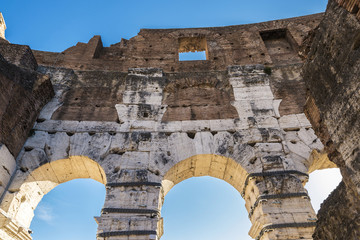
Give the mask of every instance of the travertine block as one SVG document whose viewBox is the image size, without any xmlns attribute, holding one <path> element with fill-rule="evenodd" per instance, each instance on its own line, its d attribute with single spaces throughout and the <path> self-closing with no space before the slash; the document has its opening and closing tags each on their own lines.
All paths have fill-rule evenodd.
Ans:
<svg viewBox="0 0 360 240">
<path fill-rule="evenodd" d="M 245 100 L 264 99 L 272 99 L 274 98 L 270 88 L 269 86 L 251 86 L 253 87 L 241 88 L 234 88 L 234 96 L 236 101 L 241 100 Z"/>
<path fill-rule="evenodd" d="M 136 103 L 147 104 L 160 105 L 162 100 L 162 93 L 154 92 L 152 92 L 154 93 L 148 92 L 127 91 L 123 93 L 123 103 L 126 104 L 132 104 Z"/>
<path fill-rule="evenodd" d="M 287 116 L 282 116 L 279 120 L 280 127 L 285 130 L 293 130 L 300 129 L 301 125 L 297 116 L 295 115 L 285 115 Z"/>
</svg>

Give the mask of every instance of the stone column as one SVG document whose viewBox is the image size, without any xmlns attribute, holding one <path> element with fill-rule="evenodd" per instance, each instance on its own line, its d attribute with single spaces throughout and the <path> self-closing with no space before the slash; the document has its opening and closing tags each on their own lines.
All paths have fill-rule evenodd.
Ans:
<svg viewBox="0 0 360 240">
<path fill-rule="evenodd" d="M 148 178 L 148 171 L 139 169 L 122 169 L 119 173 L 119 179 L 107 184 L 107 191 L 105 203 L 100 216 L 95 218 L 98 223 L 98 231 L 97 240 L 120 240 L 124 239 L 139 240 L 159 240 L 162 234 L 162 221 L 159 208 L 162 191 L 161 183 L 152 180 Z"/>
<path fill-rule="evenodd" d="M 249 212 L 249 217 L 253 225 L 249 232 L 250 236 L 257 240 L 269 240 L 312 239 L 312 235 L 316 224 L 316 215 L 311 205 L 309 197 L 302 184 L 307 181 L 307 174 L 294 170 L 283 170 L 281 171 L 272 171 L 255 173 L 249 174 L 245 184 L 243 195 L 246 201 L 246 207 Z"/>
</svg>

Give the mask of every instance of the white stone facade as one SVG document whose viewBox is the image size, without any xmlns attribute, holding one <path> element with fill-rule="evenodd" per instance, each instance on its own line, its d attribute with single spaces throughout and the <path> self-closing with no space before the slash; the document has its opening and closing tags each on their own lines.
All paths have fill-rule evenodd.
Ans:
<svg viewBox="0 0 360 240">
<path fill-rule="evenodd" d="M 101 216 L 96 218 L 99 225 L 97 239 L 143 239 L 160 239 L 163 231 L 160 211 L 167 192 L 176 184 L 188 178 L 198 176 L 212 176 L 228 182 L 241 193 L 246 202 L 246 208 L 253 226 L 248 234 L 255 239 L 311 239 L 316 216 L 304 186 L 307 181 L 309 172 L 322 168 L 333 166 L 322 153 L 323 147 L 311 127 L 304 114 L 280 116 L 278 109 L 281 100 L 275 99 L 269 85 L 269 79 L 260 64 L 249 66 L 232 66 L 228 68 L 228 77 L 233 88 L 235 101 L 231 103 L 237 110 L 239 117 L 235 119 L 222 119 L 162 122 L 161 120 L 167 106 L 162 104 L 163 92 L 162 85 L 155 82 L 162 79 L 163 75 L 160 69 L 147 73 L 141 69 L 129 69 L 129 75 L 136 75 L 140 79 L 136 86 L 126 86 L 123 95 L 123 102 L 114 106 L 117 110 L 120 122 L 70 121 L 50 120 L 52 114 L 60 105 L 61 89 L 57 93 L 53 100 L 45 107 L 40 115 L 43 120 L 34 126 L 34 133 L 27 141 L 17 159 L 18 167 L 6 160 L 11 158 L 5 146 L 1 146 L 0 151 L 1 162 L 10 172 L 1 174 L 2 192 L 7 188 L 0 208 L 0 239 L 30 239 L 28 232 L 34 210 L 44 195 L 57 185 L 76 178 L 92 178 L 106 185 L 107 193 Z M 145 116 L 141 108 L 145 103 L 150 110 Z M 55 81 L 61 82 L 64 76 L 59 72 Z M 10 181 L 11 176 L 15 170 L 14 179 Z"/>
</svg>

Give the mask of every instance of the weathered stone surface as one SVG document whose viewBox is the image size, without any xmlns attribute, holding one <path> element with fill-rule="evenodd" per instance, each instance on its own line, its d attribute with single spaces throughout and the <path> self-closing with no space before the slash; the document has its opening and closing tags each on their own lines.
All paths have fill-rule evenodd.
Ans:
<svg viewBox="0 0 360 240">
<path fill-rule="evenodd" d="M 320 209 L 318 213 L 318 218 L 316 230 L 313 236 L 314 240 L 330 239 L 334 239 L 338 240 L 343 239 L 358 239 L 360 232 L 359 224 L 360 220 L 359 211 L 360 213 L 360 199 L 355 197 L 356 193 L 350 188 L 347 188 L 343 181 L 322 204 Z"/>
<path fill-rule="evenodd" d="M 17 156 L 31 129 L 41 108 L 47 103 L 53 95 L 53 90 L 48 77 L 26 68 L 20 68 L 8 62 L 0 55 L 0 129 L 0 141 L 6 145 L 11 153 L 15 156 Z M 3 49 L 1 44 L 0 49 Z"/>
<path fill-rule="evenodd" d="M 61 81 L 52 80 L 53 84 L 60 89 L 57 101 L 53 104 L 59 106 L 51 116 L 52 119 L 63 120 L 92 121 L 118 121 L 118 116 L 115 108 L 115 104 L 122 103 L 125 78 L 126 74 L 96 71 L 90 73 L 82 71 L 68 71 L 56 69 L 47 69 L 42 70 L 43 72 L 59 79 L 61 79 Z M 68 82 L 64 85 L 64 81 Z"/>
<path fill-rule="evenodd" d="M 6 60 L 7 61 L 19 67 L 26 68 L 24 69 L 36 70 L 38 66 L 35 58 L 33 54 L 31 49 L 27 46 L 14 44 L 2 43 L 0 41 L 0 53 Z"/>
<path fill-rule="evenodd" d="M 100 36 L 93 37 L 87 44 L 79 43 L 61 53 L 33 51 L 39 66 L 26 47 L 1 42 L 0 54 L 5 54 L 0 63 L 1 90 L 9 86 L 17 91 L 3 91 L 1 98 L 12 104 L 10 109 L 0 104 L 0 120 L 6 123 L 0 139 L 10 149 L 21 150 L 16 161 L 4 149 L 0 151 L 0 159 L 8 159 L 1 164 L 14 172 L 14 178 L 10 182 L 8 173 L 0 173 L 5 185 L 0 205 L 0 239 L 12 240 L 15 230 L 20 239 L 31 239 L 28 232 L 34 210 L 43 196 L 58 184 L 77 178 L 92 178 L 106 185 L 106 199 L 100 216 L 95 218 L 98 223 L 98 239 L 146 239 L 159 240 L 163 232 L 163 220 L 159 211 L 167 193 L 174 185 L 191 177 L 212 176 L 228 182 L 244 197 L 252 226 L 249 233 L 254 239 L 312 239 L 316 217 L 304 186 L 308 179 L 308 173 L 318 169 L 333 167 L 323 149 L 331 150 L 330 158 L 336 153 L 345 156 L 342 167 L 345 183 L 355 183 L 358 166 L 351 161 L 351 151 L 356 144 L 356 131 L 345 132 L 343 127 L 335 128 L 341 115 L 333 109 L 357 111 L 355 88 L 351 83 L 359 68 L 356 61 L 345 61 L 338 49 L 335 56 L 311 57 L 343 42 L 346 30 L 355 35 L 358 22 L 352 22 L 339 37 L 334 29 L 319 28 L 325 36 L 316 34 L 314 30 L 323 18 L 323 13 L 309 16 L 247 25 L 216 28 L 141 30 L 138 36 L 104 48 Z M 307 80 L 315 82 L 313 73 L 317 72 L 326 90 L 333 90 L 325 84 L 325 80 L 342 82 L 346 85 L 326 94 L 310 89 L 319 95 L 308 99 L 307 110 L 316 129 L 313 130 L 302 109 L 306 99 L 305 85 L 300 73 L 304 61 L 298 55 L 299 47 L 304 40 L 315 45 L 302 54 L 308 58 L 304 73 Z M 22 135 L 35 121 L 38 111 L 50 96 L 40 98 L 43 84 L 51 88 L 50 80 L 56 94 L 42 110 L 28 139 Z M 197 50 L 206 51 L 207 61 L 179 61 L 178 53 Z M 321 64 L 337 56 L 344 64 L 345 73 L 335 60 L 323 71 Z M 20 122 L 26 127 L 19 133 L 23 138 L 12 135 L 10 129 Z M 356 60 L 358 43 L 345 45 L 353 50 L 349 57 Z M 328 105 L 329 100 L 343 101 L 337 94 L 348 96 L 349 104 L 341 102 Z M 322 24 L 328 25 L 333 13 L 329 9 Z M 356 202 L 349 190 L 345 206 Z M 350 134 L 341 139 L 336 137 L 339 133 Z M 333 32 L 335 42 L 326 40 Z M 347 234 L 351 237 L 353 227 L 348 227 Z M 347 127 L 357 123 L 359 119 L 353 119 Z M 345 220 L 354 220 L 355 213 Z M 323 145 L 315 134 L 322 136 Z M 348 189 L 355 191 L 353 185 L 349 184 Z M 319 45 L 324 37 L 326 45 Z M 38 91 L 36 97 L 31 98 L 34 91 Z M 306 38 L 307 33 L 313 33 L 312 37 Z M 347 16 L 337 9 L 341 17 Z M 339 86 L 332 82 L 329 86 Z M 327 108 L 332 110 L 323 114 Z"/>
<path fill-rule="evenodd" d="M 13 156 L 9 151 L 6 146 L 0 143 L 0 196 L 2 196 L 10 180 L 10 179 L 16 168 L 16 164 L 15 160 Z"/>
<path fill-rule="evenodd" d="M 307 59 L 304 69 L 303 74 L 308 90 L 308 97 L 305 111 L 313 126 L 316 133 L 320 138 L 331 160 L 339 166 L 343 175 L 343 182 L 324 204 L 319 212 L 319 222 L 314 235 L 314 239 L 360 239 L 360 226 L 358 219 L 359 214 L 360 178 L 360 147 L 359 143 L 360 135 L 360 84 L 359 80 L 360 70 L 360 62 L 359 39 L 360 24 L 358 12 L 360 3 L 358 0 L 352 1 L 340 1 L 330 0 L 324 18 L 318 27 L 309 38 L 312 42 L 305 52 Z"/>
<path fill-rule="evenodd" d="M 251 233 L 254 238 L 265 233 L 261 230 L 268 224 L 308 223 L 315 215 L 307 198 L 303 187 L 310 164 L 308 159 L 312 150 L 319 146 L 313 146 L 316 137 L 311 130 L 307 129 L 301 114 L 288 116 L 298 120 L 291 123 L 291 128 L 301 131 L 290 131 L 286 125 L 281 129 L 282 124 L 274 115 L 273 95 L 269 86 L 269 79 L 260 65 L 252 66 L 231 66 L 227 72 L 215 73 L 222 78 L 206 81 L 189 79 L 180 81 L 172 76 L 166 78 L 157 70 L 151 69 L 147 71 L 143 69 L 131 70 L 122 84 L 123 94 L 122 104 L 115 104 L 120 122 L 52 120 L 48 117 L 58 108 L 58 104 L 49 104 L 43 109 L 45 117 L 34 126 L 34 133 L 27 141 L 19 158 L 20 168 L 16 173 L 16 179 L 11 185 L 2 205 L 14 220 L 27 228 L 30 224 L 34 207 L 51 188 L 61 183 L 77 177 L 89 177 L 109 185 L 102 215 L 96 218 L 99 224 L 99 235 L 114 231 L 131 231 L 122 225 L 124 220 L 137 216 L 133 230 L 144 230 L 156 232 L 159 239 L 162 232 L 160 216 L 152 217 L 150 223 L 147 214 L 152 211 L 158 211 L 167 192 L 177 183 L 191 177 L 208 175 L 222 179 L 233 185 L 246 198 L 246 206 L 252 217 L 253 226 Z M 163 115 L 168 106 L 163 93 L 171 92 L 177 95 L 176 87 L 183 82 L 191 89 L 198 83 L 222 90 L 211 95 L 220 102 L 224 100 L 221 96 L 226 93 L 230 103 L 230 97 L 238 94 L 238 101 L 234 96 L 231 102 L 237 106 L 245 103 L 250 107 L 250 111 L 243 111 L 241 116 L 223 119 L 170 121 L 163 121 Z M 73 74 L 82 77 L 86 74 L 90 76 L 91 72 L 69 71 L 61 70 L 54 72 L 50 69 L 41 69 L 42 72 L 51 72 L 56 90 L 62 92 L 80 79 Z M 256 93 L 253 84 L 268 88 L 259 90 L 267 97 L 263 100 L 258 98 L 259 94 L 247 94 L 243 100 L 241 93 L 234 93 L 232 86 Z M 313 224 L 293 232 L 293 239 L 300 235 L 311 236 L 313 229 Z M 282 199 L 283 205 L 259 203 L 259 199 L 269 196 Z M 29 198 L 27 207 L 23 206 L 20 201 L 29 191 L 37 191 L 42 193 L 35 198 Z M 138 93 L 144 92 L 148 103 L 144 104 L 142 96 L 127 98 L 126 92 Z M 191 98 L 179 98 L 191 107 L 198 103 Z M 206 94 L 198 102 L 211 105 L 213 101 L 208 101 Z M 161 98 L 154 97 L 153 93 L 160 93 Z M 44 184 L 34 184 L 45 179 Z M 183 75 L 179 74 L 177 79 L 182 79 Z M 248 179 L 249 173 L 255 176 Z M 178 101 L 173 97 L 171 103 Z M 287 194 L 296 194 L 289 198 Z M 277 229 L 280 235 L 282 231 Z"/>
<path fill-rule="evenodd" d="M 229 65 L 264 64 L 287 64 L 290 56 L 292 60 L 291 63 L 300 63 L 301 61 L 296 55 L 297 46 L 301 44 L 308 31 L 317 26 L 322 17 L 321 13 L 316 15 L 267 22 L 259 24 L 252 24 L 226 27 L 183 29 L 142 29 L 137 36 L 128 40 L 124 39 L 120 42 L 108 47 L 101 48 L 100 39 L 96 36 L 87 43 L 79 43 L 61 53 L 34 51 L 37 60 L 40 65 L 57 66 L 80 70 L 102 70 L 127 72 L 129 68 L 146 68 L 153 67 L 160 68 L 167 72 L 202 72 L 212 70 L 225 70 Z M 202 39 L 206 39 L 208 56 L 208 61 L 179 61 L 179 53 L 187 50 L 191 51 L 197 46 L 201 52 L 204 49 Z M 272 52 L 268 50 L 260 33 L 267 32 L 274 32 L 275 38 L 280 30 L 281 52 L 276 52 L 276 59 L 271 58 Z M 99 53 L 94 55 L 86 55 L 87 51 Z M 283 35 L 284 29 L 288 29 L 284 37 Z M 181 43 L 180 39 L 188 39 Z"/>
<path fill-rule="evenodd" d="M 168 107 L 163 117 L 162 121 L 200 120 L 221 119 L 230 119 L 239 118 L 236 109 L 231 104 L 234 99 L 232 86 L 230 85 L 228 76 L 224 73 L 206 74 L 202 73 L 192 74 L 177 74 L 167 75 L 170 83 L 165 86 L 164 91 L 164 95 L 162 103 Z"/>
</svg>

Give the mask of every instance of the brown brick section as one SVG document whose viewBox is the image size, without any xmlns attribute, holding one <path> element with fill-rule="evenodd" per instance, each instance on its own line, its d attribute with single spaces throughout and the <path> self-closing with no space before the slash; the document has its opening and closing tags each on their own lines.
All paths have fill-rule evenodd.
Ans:
<svg viewBox="0 0 360 240">
<path fill-rule="evenodd" d="M 16 157 L 29 135 L 29 133 L 42 107 L 50 100 L 54 93 L 53 90 L 52 85 L 48 77 L 27 69 L 18 67 L 8 62 L 0 55 L 0 129 L 0 143 L 4 143 L 12 154 Z"/>
<path fill-rule="evenodd" d="M 141 29 L 138 35 L 128 40 L 123 39 L 119 42 L 108 47 L 103 47 L 100 36 L 95 36 L 87 43 L 80 43 L 60 53 L 55 53 L 39 51 L 33 51 L 39 65 L 64 67 L 76 70 L 98 70 L 127 72 L 129 68 L 143 68 L 152 67 L 161 68 L 166 73 L 179 72 L 200 72 L 224 70 L 230 65 L 261 64 L 273 65 L 295 63 L 302 63 L 297 54 L 297 49 L 302 43 L 308 32 L 316 27 L 324 14 L 315 14 L 307 16 L 252 24 L 223 27 L 185 29 Z M 179 61 L 179 52 L 207 50 L 207 61 Z"/>
</svg>

